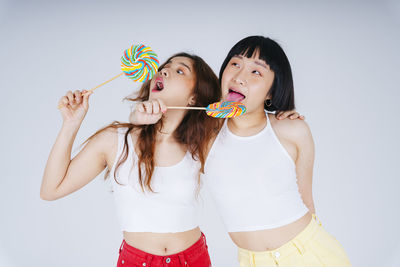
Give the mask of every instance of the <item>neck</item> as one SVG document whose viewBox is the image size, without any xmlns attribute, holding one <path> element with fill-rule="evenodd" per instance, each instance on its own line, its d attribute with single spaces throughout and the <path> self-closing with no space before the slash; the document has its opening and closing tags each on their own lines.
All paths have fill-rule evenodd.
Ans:
<svg viewBox="0 0 400 267">
<path fill-rule="evenodd" d="M 182 121 L 187 111 L 181 110 L 169 110 L 164 114 L 163 119 L 163 123 L 162 127 L 157 133 L 157 141 L 160 142 L 166 141 L 170 141 L 174 139 L 174 133 L 177 128 Z"/>
<path fill-rule="evenodd" d="M 227 123 L 230 130 L 234 133 L 240 136 L 250 136 L 255 134 L 262 130 L 265 126 L 265 124 L 267 120 L 266 115 L 264 109 L 259 109 L 259 110 L 247 113 L 239 117 L 229 119 Z"/>
</svg>

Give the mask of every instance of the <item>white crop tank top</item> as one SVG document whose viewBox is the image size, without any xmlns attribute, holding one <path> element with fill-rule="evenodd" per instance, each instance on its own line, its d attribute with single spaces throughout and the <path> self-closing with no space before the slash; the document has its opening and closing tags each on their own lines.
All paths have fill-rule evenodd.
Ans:
<svg viewBox="0 0 400 267">
<path fill-rule="evenodd" d="M 203 177 L 205 185 L 211 193 L 228 232 L 252 231 L 275 228 L 291 223 L 305 215 L 308 210 L 303 202 L 298 189 L 295 164 L 288 153 L 279 141 L 272 128 L 267 113 L 267 126 L 254 136 L 242 137 L 235 135 L 229 130 L 226 120 L 211 149 L 207 159 Z"/>
<path fill-rule="evenodd" d="M 137 166 L 138 158 L 135 152 L 131 134 L 128 135 L 129 154 L 126 161 L 117 168 L 116 179 L 118 183 L 114 179 L 114 171 L 120 156 L 123 151 L 124 142 L 124 138 L 127 128 L 118 128 L 118 151 L 110 172 L 110 176 L 116 208 L 117 214 L 122 231 L 133 232 L 144 232 L 167 233 L 181 232 L 190 230 L 198 226 L 198 202 L 196 198 L 196 192 L 198 184 L 197 180 L 199 168 L 199 162 L 194 160 L 188 151 L 184 157 L 180 162 L 172 166 L 164 167 L 155 167 L 151 183 L 151 187 L 155 193 L 146 190 L 143 192 L 138 181 L 138 168 Z"/>
</svg>

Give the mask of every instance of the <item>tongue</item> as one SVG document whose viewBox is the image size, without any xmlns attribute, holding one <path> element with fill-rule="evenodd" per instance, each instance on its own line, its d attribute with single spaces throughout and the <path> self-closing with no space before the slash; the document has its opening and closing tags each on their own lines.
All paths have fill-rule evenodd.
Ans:
<svg viewBox="0 0 400 267">
<path fill-rule="evenodd" d="M 239 102 L 244 99 L 244 96 L 242 94 L 234 92 L 229 92 L 226 100 L 229 101 Z"/>
</svg>

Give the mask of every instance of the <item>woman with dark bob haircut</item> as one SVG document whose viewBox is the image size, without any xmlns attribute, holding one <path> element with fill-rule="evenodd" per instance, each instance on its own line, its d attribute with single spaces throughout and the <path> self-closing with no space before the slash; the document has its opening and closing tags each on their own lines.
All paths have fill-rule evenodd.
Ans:
<svg viewBox="0 0 400 267">
<path fill-rule="evenodd" d="M 225 225 L 234 243 L 238 246 L 240 267 L 293 266 L 351 266 L 347 255 L 337 240 L 325 231 L 316 216 L 312 194 L 312 179 L 314 156 L 314 142 L 309 128 L 305 120 L 278 120 L 271 112 L 277 114 L 295 109 L 292 73 L 289 61 L 281 47 L 272 39 L 261 36 L 252 36 L 239 41 L 229 52 L 223 63 L 219 74 L 222 96 L 222 100 L 242 102 L 247 108 L 247 112 L 242 116 L 225 120 L 209 151 L 205 166 L 204 182 L 212 194 Z"/>
</svg>

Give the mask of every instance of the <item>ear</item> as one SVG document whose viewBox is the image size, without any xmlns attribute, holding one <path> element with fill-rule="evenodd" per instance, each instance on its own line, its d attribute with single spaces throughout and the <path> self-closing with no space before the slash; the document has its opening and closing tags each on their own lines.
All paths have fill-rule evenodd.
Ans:
<svg viewBox="0 0 400 267">
<path fill-rule="evenodd" d="M 188 105 L 193 106 L 195 103 L 196 102 L 195 97 L 193 94 L 192 96 L 190 96 L 188 103 Z"/>
</svg>

